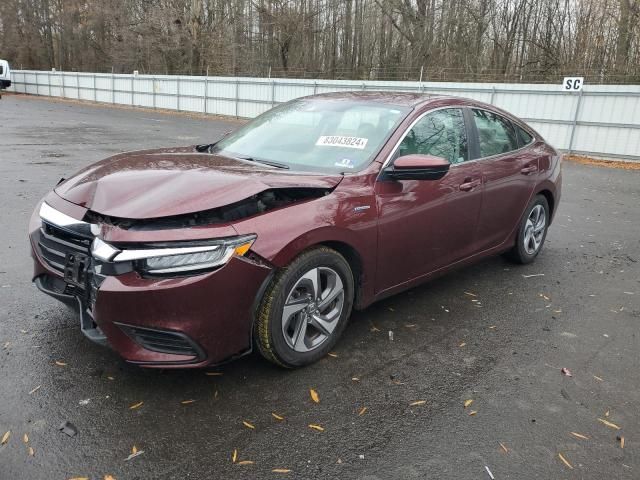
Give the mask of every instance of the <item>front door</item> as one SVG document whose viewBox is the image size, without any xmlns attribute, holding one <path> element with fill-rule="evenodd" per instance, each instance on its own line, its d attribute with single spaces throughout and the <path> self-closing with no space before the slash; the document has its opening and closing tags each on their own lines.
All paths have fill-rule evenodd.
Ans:
<svg viewBox="0 0 640 480">
<path fill-rule="evenodd" d="M 427 113 L 410 128 L 392 158 L 410 154 L 427 154 L 443 157 L 451 163 L 450 171 L 440 180 L 399 180 L 379 179 L 376 185 L 377 208 L 379 217 L 378 236 L 378 261 L 376 287 L 378 293 L 444 267 L 473 253 L 476 229 L 481 206 L 482 194 L 481 174 L 475 162 L 467 162 L 469 155 L 468 137 L 463 112 L 458 108 L 444 108 Z"/>
</svg>

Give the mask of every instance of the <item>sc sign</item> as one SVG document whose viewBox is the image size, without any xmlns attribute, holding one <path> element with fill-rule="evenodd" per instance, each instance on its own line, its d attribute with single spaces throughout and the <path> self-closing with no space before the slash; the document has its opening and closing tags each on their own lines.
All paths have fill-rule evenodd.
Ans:
<svg viewBox="0 0 640 480">
<path fill-rule="evenodd" d="M 581 91 L 583 87 L 584 81 L 584 77 L 565 77 L 562 84 L 562 91 L 574 92 Z"/>
</svg>

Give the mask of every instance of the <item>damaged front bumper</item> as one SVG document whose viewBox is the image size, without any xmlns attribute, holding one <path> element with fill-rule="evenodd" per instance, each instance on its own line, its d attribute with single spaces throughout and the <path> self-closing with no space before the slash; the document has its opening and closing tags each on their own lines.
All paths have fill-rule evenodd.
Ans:
<svg viewBox="0 0 640 480">
<path fill-rule="evenodd" d="M 225 264 L 214 270 L 183 276 L 145 276 L 134 270 L 126 269 L 122 272 L 113 269 L 107 275 L 87 249 L 92 240 L 85 233 L 85 237 L 69 235 L 69 231 L 41 221 L 36 211 L 30 227 L 30 234 L 34 267 L 34 282 L 41 291 L 63 302 L 78 306 L 81 330 L 91 341 L 110 346 L 129 362 L 151 367 L 195 367 L 224 362 L 250 351 L 253 318 L 257 300 L 272 271 L 270 266 L 252 258 L 233 256 Z M 127 232 L 120 230 L 118 234 L 121 242 L 125 240 Z M 145 232 L 146 238 L 153 238 L 154 232 Z M 164 234 L 155 233 L 160 238 L 167 238 Z M 67 215 L 78 214 L 69 209 Z M 61 203 L 57 202 L 56 208 L 60 209 Z"/>
</svg>

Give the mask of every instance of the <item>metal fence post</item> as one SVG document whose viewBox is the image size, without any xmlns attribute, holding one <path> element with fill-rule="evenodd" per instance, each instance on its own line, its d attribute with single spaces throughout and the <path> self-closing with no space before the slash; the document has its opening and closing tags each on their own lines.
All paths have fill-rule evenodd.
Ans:
<svg viewBox="0 0 640 480">
<path fill-rule="evenodd" d="M 77 99 L 80 99 L 80 81 L 79 72 L 76 71 L 76 79 Z"/>
<path fill-rule="evenodd" d="M 50 71 L 47 72 L 48 86 L 48 92 L 50 97 L 52 96 L 51 83 L 51 78 Z"/>
<path fill-rule="evenodd" d="M 115 79 L 113 71 L 113 69 L 112 68 L 111 79 L 111 86 L 112 100 L 112 104 L 115 104 Z"/>
<path fill-rule="evenodd" d="M 152 78 L 152 98 L 153 108 L 155 109 L 157 108 L 156 91 L 156 78 L 154 75 Z"/>
<path fill-rule="evenodd" d="M 208 113 L 208 86 L 209 82 L 208 75 L 208 68 L 207 71 L 207 75 L 205 76 L 204 95 L 204 114 L 207 115 Z"/>
<path fill-rule="evenodd" d="M 97 102 L 97 97 L 96 78 L 96 73 L 94 73 L 92 74 L 93 84 L 93 92 L 94 102 Z"/>
<path fill-rule="evenodd" d="M 134 79 L 135 79 L 134 75 L 132 73 L 131 76 L 131 104 L 133 107 L 134 103 L 135 85 Z"/>
<path fill-rule="evenodd" d="M 64 78 L 65 78 L 64 72 L 60 72 L 61 74 L 61 78 L 62 96 L 64 98 L 66 98 L 65 87 L 65 82 Z"/>
<path fill-rule="evenodd" d="M 583 90 L 580 90 L 578 97 L 577 103 L 573 118 L 570 137 L 568 149 L 569 156 L 572 152 L 575 133 L 577 127 L 577 123 L 581 105 L 582 102 Z"/>
<path fill-rule="evenodd" d="M 314 81 L 314 87 L 313 94 L 315 95 L 317 93 L 317 89 L 318 85 L 316 81 Z"/>
<path fill-rule="evenodd" d="M 236 79 L 235 84 L 235 117 L 238 118 L 239 110 L 239 80 Z"/>
<path fill-rule="evenodd" d="M 496 91 L 495 86 L 492 86 L 491 96 L 490 99 L 489 104 L 493 105 Z"/>
<path fill-rule="evenodd" d="M 271 82 L 271 107 L 273 108 L 275 105 L 275 82 L 273 79 Z"/>
<path fill-rule="evenodd" d="M 181 96 L 180 87 L 180 75 L 176 76 L 176 80 L 177 104 L 177 110 L 179 111 L 181 110 L 180 101 L 180 94 Z"/>
</svg>

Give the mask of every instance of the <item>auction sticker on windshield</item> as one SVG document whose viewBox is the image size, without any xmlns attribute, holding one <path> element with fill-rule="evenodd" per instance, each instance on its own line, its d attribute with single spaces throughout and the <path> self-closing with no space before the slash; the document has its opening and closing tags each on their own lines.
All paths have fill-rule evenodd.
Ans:
<svg viewBox="0 0 640 480">
<path fill-rule="evenodd" d="M 346 136 L 320 136 L 315 144 L 318 146 L 333 146 L 349 148 L 360 149 L 364 149 L 368 141 L 367 138 L 354 137 Z"/>
</svg>

